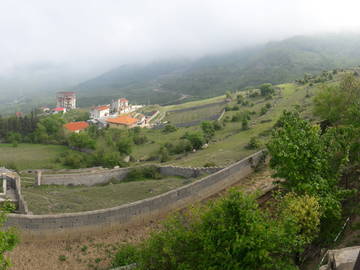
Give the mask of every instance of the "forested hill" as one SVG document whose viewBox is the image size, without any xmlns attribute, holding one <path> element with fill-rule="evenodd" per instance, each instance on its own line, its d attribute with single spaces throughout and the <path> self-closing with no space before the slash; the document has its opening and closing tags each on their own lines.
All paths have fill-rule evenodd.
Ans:
<svg viewBox="0 0 360 270">
<path fill-rule="evenodd" d="M 128 65 L 120 67 L 91 80 L 81 84 L 76 88 L 82 98 L 81 105 L 89 105 L 95 96 L 100 103 L 121 95 L 127 96 L 132 102 L 145 103 L 165 103 L 176 100 L 187 95 L 192 96 L 186 98 L 200 98 L 218 95 L 230 90 L 240 89 L 249 86 L 255 86 L 264 82 L 279 83 L 301 78 L 306 72 L 315 73 L 325 70 L 355 66 L 360 65 L 360 35 L 352 34 L 336 34 L 331 35 L 311 36 L 301 36 L 288 39 L 278 42 L 272 42 L 265 45 L 241 50 L 219 55 L 213 55 L 194 60 L 177 60 L 160 62 L 144 65 Z"/>
</svg>

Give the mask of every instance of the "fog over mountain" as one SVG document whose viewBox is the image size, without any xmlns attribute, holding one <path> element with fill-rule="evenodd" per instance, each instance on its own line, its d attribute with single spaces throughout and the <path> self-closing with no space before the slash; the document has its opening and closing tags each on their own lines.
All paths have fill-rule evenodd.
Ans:
<svg viewBox="0 0 360 270">
<path fill-rule="evenodd" d="M 0 5 L 0 91 L 5 98 L 7 93 L 20 95 L 32 91 L 53 91 L 70 87 L 123 64 L 142 63 L 171 58 L 184 58 L 191 59 L 220 53 L 290 37 L 295 35 L 328 32 L 355 31 L 360 29 L 360 21 L 357 14 L 360 6 L 358 1 L 345 0 L 341 1 L 279 0 L 272 1 L 260 0 L 249 1 L 235 0 L 171 0 L 139 0 L 129 1 L 107 0 L 48 1 L 44 0 L 1 0 Z"/>
</svg>

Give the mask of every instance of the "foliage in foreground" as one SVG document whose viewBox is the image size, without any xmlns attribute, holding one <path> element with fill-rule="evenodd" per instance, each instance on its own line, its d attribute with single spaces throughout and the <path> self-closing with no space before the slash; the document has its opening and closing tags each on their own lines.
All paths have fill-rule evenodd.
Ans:
<svg viewBox="0 0 360 270">
<path fill-rule="evenodd" d="M 261 210 L 253 196 L 246 195 L 240 192 L 233 190 L 226 196 L 205 207 L 194 208 L 185 214 L 171 217 L 164 225 L 162 230 L 153 234 L 147 241 L 137 248 L 126 246 L 119 250 L 114 260 L 114 266 L 124 265 L 136 262 L 139 269 L 155 270 L 184 269 L 242 269 L 246 270 L 259 269 L 297 269 L 294 262 L 295 255 L 303 250 L 304 246 L 310 243 L 316 233 L 319 221 L 319 207 L 315 198 L 308 196 L 298 197 L 294 195 L 288 197 L 276 210 L 276 214 Z"/>
<path fill-rule="evenodd" d="M 0 228 L 1 226 L 0 235 L 0 270 L 4 270 L 9 268 L 11 265 L 10 259 L 5 256 L 5 253 L 11 251 L 16 245 L 19 241 L 19 240 L 18 236 L 14 228 L 3 229 L 4 224 L 6 221 L 6 214 L 13 211 L 15 206 L 11 203 L 5 202 L 3 206 L 1 206 L 0 213 Z"/>
</svg>

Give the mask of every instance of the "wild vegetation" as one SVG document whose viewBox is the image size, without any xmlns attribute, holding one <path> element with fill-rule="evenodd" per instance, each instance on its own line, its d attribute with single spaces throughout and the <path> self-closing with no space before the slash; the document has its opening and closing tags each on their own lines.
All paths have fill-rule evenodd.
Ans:
<svg viewBox="0 0 360 270">
<path fill-rule="evenodd" d="M 351 74 L 345 76 L 339 85 L 324 87 L 316 96 L 314 110 L 328 125 L 322 129 L 307 120 L 302 119 L 296 110 L 292 112 L 284 111 L 278 121 L 267 145 L 271 158 L 270 165 L 275 171 L 274 175 L 284 180 L 278 183 L 281 188 L 270 207 L 261 209 L 253 198 L 234 190 L 225 197 L 205 206 L 196 207 L 183 214 L 176 215 L 166 221 L 162 230 L 154 233 L 150 238 L 140 245 L 120 248 L 114 260 L 114 266 L 137 263 L 137 269 L 207 269 L 291 269 L 297 269 L 302 262 L 302 252 L 311 245 L 326 245 L 337 233 L 342 216 L 343 202 L 358 191 L 350 189 L 358 186 L 355 180 L 343 182 L 343 177 L 348 180 L 358 176 L 358 169 L 360 165 L 359 152 L 358 122 L 360 93 L 360 81 Z M 333 102 L 340 116 L 333 119 L 334 113 L 323 109 Z M 348 108 L 340 112 L 342 102 L 348 102 Z"/>
</svg>

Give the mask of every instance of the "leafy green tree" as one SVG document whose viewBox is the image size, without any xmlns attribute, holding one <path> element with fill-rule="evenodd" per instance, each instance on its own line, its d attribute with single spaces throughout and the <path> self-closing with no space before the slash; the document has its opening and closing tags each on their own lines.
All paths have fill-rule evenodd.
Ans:
<svg viewBox="0 0 360 270">
<path fill-rule="evenodd" d="M 117 147 L 118 151 L 122 154 L 129 155 L 132 153 L 132 142 L 130 138 L 126 138 L 124 137 L 117 143 Z"/>
<path fill-rule="evenodd" d="M 182 215 L 176 215 L 166 221 L 162 230 L 153 234 L 146 242 L 137 248 L 128 248 L 120 249 L 114 260 L 114 266 L 122 265 L 136 262 L 139 269 L 154 270 L 212 269 L 216 270 L 229 269 L 238 269 L 251 270 L 255 269 L 288 270 L 298 269 L 294 262 L 295 255 L 302 251 L 305 244 L 312 240 L 311 232 L 316 235 L 318 224 L 318 205 L 316 200 L 308 196 L 300 197 L 288 196 L 276 215 L 269 213 L 265 210 L 260 210 L 254 197 L 233 190 L 226 196 L 206 206 L 194 208 Z"/>
<path fill-rule="evenodd" d="M 163 128 L 162 132 L 164 133 L 168 133 L 175 132 L 177 129 L 175 126 L 168 124 Z"/>
<path fill-rule="evenodd" d="M 95 144 L 96 144 L 95 140 L 90 137 L 86 132 L 83 132 L 78 134 L 74 133 L 71 134 L 68 139 L 68 142 L 71 147 L 82 149 L 95 149 Z"/>
<path fill-rule="evenodd" d="M 201 128 L 204 134 L 206 141 L 210 141 L 213 137 L 215 134 L 215 128 L 212 122 L 208 121 L 205 121 L 201 123 Z"/>
<path fill-rule="evenodd" d="M 249 120 L 248 122 L 247 118 L 243 118 L 242 123 L 242 130 L 248 130 L 249 128 Z"/>
<path fill-rule="evenodd" d="M 267 83 L 266 84 L 262 84 L 260 87 L 260 92 L 262 96 L 266 96 L 271 95 L 274 93 L 274 89 L 272 85 L 273 84 Z"/>
<path fill-rule="evenodd" d="M 285 111 L 281 117 L 270 141 L 267 145 L 269 151 L 271 155 L 270 165 L 275 171 L 274 176 L 285 180 L 279 183 L 285 190 L 301 195 L 306 194 L 318 198 L 321 207 L 322 219 L 322 224 L 328 226 L 340 218 L 341 210 L 341 201 L 346 194 L 338 185 L 338 181 L 341 168 L 344 166 L 348 159 L 347 155 L 340 160 L 336 168 L 332 167 L 333 165 L 335 153 L 338 148 L 329 144 L 329 140 L 333 137 L 322 137 L 321 132 L 319 127 L 313 125 L 299 117 L 298 113 Z"/>
<path fill-rule="evenodd" d="M 191 133 L 187 132 L 183 137 L 185 139 L 189 140 L 189 141 L 191 144 L 193 149 L 199 149 L 204 145 L 205 141 L 205 139 L 202 133 L 200 132 L 195 132 Z"/>
<path fill-rule="evenodd" d="M 314 110 L 315 114 L 321 117 L 322 119 L 330 121 L 333 125 L 345 124 L 349 124 L 360 127 L 360 108 L 359 104 L 360 96 L 360 79 L 355 78 L 353 74 L 347 74 L 342 80 L 339 85 L 329 85 L 323 86 L 320 92 L 316 96 L 314 100 Z"/>
</svg>

